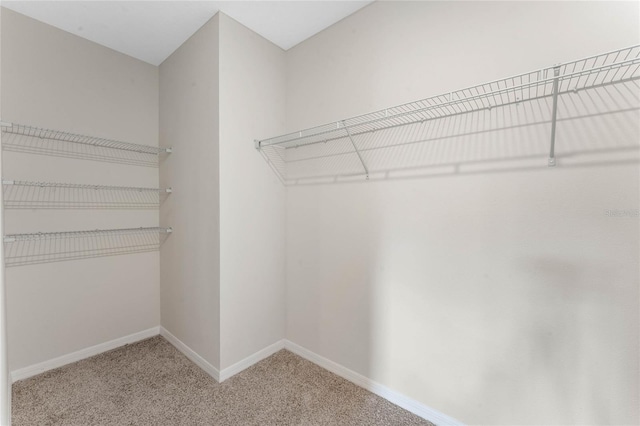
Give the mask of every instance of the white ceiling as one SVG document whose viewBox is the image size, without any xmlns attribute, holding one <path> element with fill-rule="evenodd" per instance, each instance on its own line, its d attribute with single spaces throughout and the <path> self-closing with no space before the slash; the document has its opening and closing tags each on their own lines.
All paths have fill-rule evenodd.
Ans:
<svg viewBox="0 0 640 426">
<path fill-rule="evenodd" d="M 3 6 L 76 35 L 157 66 L 163 61 L 206 22 L 219 11 L 224 13 L 286 50 L 301 42 L 367 5 L 370 1 L 178 1 L 1 1 Z"/>
</svg>

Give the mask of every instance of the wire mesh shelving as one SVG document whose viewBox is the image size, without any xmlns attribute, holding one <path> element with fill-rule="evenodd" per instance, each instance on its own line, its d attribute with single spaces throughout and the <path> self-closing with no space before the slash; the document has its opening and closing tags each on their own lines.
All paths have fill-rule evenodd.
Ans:
<svg viewBox="0 0 640 426">
<path fill-rule="evenodd" d="M 92 185 L 60 183 L 3 180 L 4 209 L 157 209 L 165 197 L 172 192 L 171 188 L 161 189 L 156 188 Z"/>
<path fill-rule="evenodd" d="M 173 228 L 151 227 L 136 228 L 19 234 L 6 234 L 3 239 L 5 254 L 5 263 L 7 267 L 153 251 L 158 250 Z M 3 180 L 3 207 L 9 209 L 157 209 L 171 190 L 158 188 L 21 181 Z M 2 134 L 2 150 L 46 155 L 150 167 L 158 167 L 162 154 L 171 153 L 172 149 L 131 143 L 12 123 L 0 122 Z"/>
<path fill-rule="evenodd" d="M 5 257 L 5 265 L 9 267 L 62 261 L 145 252 L 158 250 L 165 238 L 172 232 L 172 228 L 150 227 L 144 228 L 98 230 L 21 234 L 10 234 L 4 236 Z"/>
<path fill-rule="evenodd" d="M 546 116 L 550 124 L 549 166 L 556 166 L 555 144 L 558 98 L 565 95 L 627 83 L 635 84 L 640 77 L 640 44 L 574 61 L 450 92 L 413 102 L 271 138 L 255 141 L 255 145 L 284 184 L 294 184 L 303 179 L 332 175 L 354 176 L 359 175 L 369 176 L 372 169 L 371 164 L 379 161 L 380 155 L 373 155 L 377 151 L 393 148 L 403 145 L 424 142 L 426 138 L 420 128 L 431 121 L 480 112 L 486 114 L 501 108 L 524 104 L 535 104 L 535 115 Z"/>
<path fill-rule="evenodd" d="M 3 134 L 2 146 L 3 150 L 90 160 L 151 167 L 158 167 L 159 160 L 161 154 L 172 152 L 172 148 L 162 148 L 76 134 L 62 131 L 46 129 L 21 124 L 0 122 L 0 126 Z"/>
</svg>

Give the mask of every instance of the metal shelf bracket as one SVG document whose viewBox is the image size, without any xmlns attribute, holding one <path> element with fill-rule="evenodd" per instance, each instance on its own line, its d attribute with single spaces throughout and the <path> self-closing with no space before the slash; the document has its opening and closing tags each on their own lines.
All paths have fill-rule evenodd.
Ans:
<svg viewBox="0 0 640 426">
<path fill-rule="evenodd" d="M 363 159 L 361 154 L 356 145 L 349 129 L 346 125 L 344 121 L 342 121 L 342 124 L 357 155 L 364 169 L 366 176 L 367 181 L 369 178 L 369 172 L 367 167 Z"/>
</svg>

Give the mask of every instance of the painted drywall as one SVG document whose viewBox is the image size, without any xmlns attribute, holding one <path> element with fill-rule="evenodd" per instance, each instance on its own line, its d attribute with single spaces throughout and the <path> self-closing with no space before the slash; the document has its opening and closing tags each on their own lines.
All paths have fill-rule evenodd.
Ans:
<svg viewBox="0 0 640 426">
<path fill-rule="evenodd" d="M 8 361 L 6 315 L 6 297 L 4 275 L 4 244 L 0 244 L 0 249 L 0 424 L 5 425 L 10 424 L 11 412 L 11 382 L 8 365 Z M 2 95 L 1 86 L 2 76 L 2 66 L 1 68 L 2 56 L 2 9 L 0 6 L 0 100 Z M 0 235 L 4 235 L 4 212 L 3 203 L 0 206 Z M 2 151 L 0 148 L 0 176 L 3 176 L 2 161 Z M 3 190 L 0 186 L 0 196 L 3 196 Z M 0 117 L 2 117 L 1 110 L 1 101 L 0 104 Z M 0 143 L 2 137 L 0 133 Z"/>
<path fill-rule="evenodd" d="M 279 134 L 284 128 L 285 72 L 284 51 L 222 13 L 220 17 L 220 72 L 219 76 L 220 98 L 219 108 L 220 114 L 220 328 L 221 370 L 284 338 L 285 324 L 285 234 L 285 190 L 250 141 L 262 135 Z"/>
<path fill-rule="evenodd" d="M 160 165 L 160 184 L 172 186 L 174 192 L 161 207 L 161 223 L 171 224 L 175 231 L 161 248 L 161 323 L 164 328 L 215 367 L 219 368 L 220 345 L 219 341 L 220 319 L 220 257 L 219 180 L 218 61 L 219 19 L 217 15 L 210 20 L 160 65 L 160 139 L 162 146 L 174 146 L 174 153 Z"/>
<path fill-rule="evenodd" d="M 2 120 L 137 143 L 158 146 L 158 72 L 157 68 L 3 8 L 2 19 Z M 9 353 L 9 369 L 15 370 L 159 325 L 159 253 L 152 252 L 137 254 L 7 268 L 6 277 Z M 35 181 L 158 187 L 158 168 L 153 168 L 4 151 L 3 156 L 3 177 L 7 179 Z M 5 233 L 81 230 L 158 226 L 158 211 L 112 210 L 5 210 Z"/>
<path fill-rule="evenodd" d="M 630 111 L 569 120 L 569 111 L 604 103 L 602 91 L 561 98 L 558 136 L 559 168 L 546 168 L 549 122 L 448 139 L 463 124 L 458 118 L 433 123 L 442 140 L 392 158 L 380 154 L 375 158 L 381 166 L 388 160 L 397 168 L 427 153 L 423 175 L 403 178 L 289 187 L 287 195 L 287 339 L 467 424 L 634 424 L 638 422 L 639 228 L 634 212 L 639 208 L 638 126 L 637 89 L 608 96 L 631 98 Z M 287 52 L 287 131 L 312 126 L 634 44 L 639 42 L 639 4 L 607 2 L 376 2 Z M 527 120 L 528 106 L 514 106 L 479 114 L 507 113 L 515 127 Z M 478 159 L 474 167 L 439 169 L 435 166 Z M 607 211 L 630 210 L 632 215 L 614 216 Z M 533 157 L 511 162 L 521 152 Z"/>
</svg>

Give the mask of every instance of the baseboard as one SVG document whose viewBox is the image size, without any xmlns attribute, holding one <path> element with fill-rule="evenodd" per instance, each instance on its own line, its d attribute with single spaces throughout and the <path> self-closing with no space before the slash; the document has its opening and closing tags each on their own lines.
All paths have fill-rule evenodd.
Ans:
<svg viewBox="0 0 640 426">
<path fill-rule="evenodd" d="M 244 370 L 249 367 L 281 350 L 285 348 L 285 340 L 283 339 L 268 346 L 244 359 L 220 371 L 220 382 L 221 382 Z"/>
<path fill-rule="evenodd" d="M 217 381 L 220 382 L 220 371 L 207 361 L 175 336 L 163 327 L 160 327 L 160 335 L 164 337 L 168 341 L 189 359 Z"/>
<path fill-rule="evenodd" d="M 163 327 L 154 327 L 149 329 L 93 346 L 27 367 L 12 371 L 10 376 L 13 383 L 71 363 L 79 361 L 119 347 L 152 337 L 160 334 L 188 358 L 219 382 L 227 379 L 284 348 L 345 379 L 439 426 L 446 425 L 463 426 L 464 424 L 436 410 L 414 400 L 345 367 L 288 340 L 281 340 L 220 371 L 203 358 Z"/>
<path fill-rule="evenodd" d="M 159 327 L 155 327 L 135 333 L 74 352 L 46 361 L 16 370 L 12 371 L 10 375 L 12 383 L 21 380 L 40 374 L 47 371 L 67 365 L 125 345 L 149 338 L 159 334 Z"/>
<path fill-rule="evenodd" d="M 448 416 L 436 410 L 416 401 L 343 366 L 290 341 L 285 340 L 285 349 L 286 349 L 343 378 L 415 414 L 422 418 L 431 422 L 438 426 L 447 425 L 463 426 L 463 423 Z"/>
<path fill-rule="evenodd" d="M 174 346 L 188 358 L 206 372 L 219 382 L 226 380 L 256 363 L 270 356 L 285 347 L 285 341 L 281 340 L 270 345 L 242 360 L 220 371 L 194 351 L 163 327 L 160 327 L 160 334 L 164 337 Z"/>
</svg>

